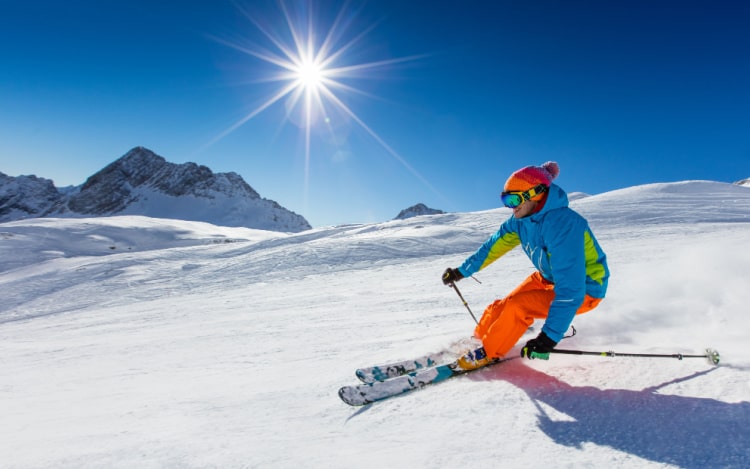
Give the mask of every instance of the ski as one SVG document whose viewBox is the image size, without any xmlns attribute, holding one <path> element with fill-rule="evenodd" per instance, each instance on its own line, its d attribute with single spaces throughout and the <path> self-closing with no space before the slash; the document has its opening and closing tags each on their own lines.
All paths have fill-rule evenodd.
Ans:
<svg viewBox="0 0 750 469">
<path fill-rule="evenodd" d="M 375 381 L 357 385 L 345 386 L 339 389 L 339 397 L 346 403 L 352 406 L 361 406 L 406 393 L 431 384 L 435 384 L 456 376 L 464 374 L 475 370 L 462 370 L 455 361 L 450 363 L 417 370 L 409 373 L 382 381 Z M 481 369 L 511 359 L 507 358 L 497 360 L 477 369 Z"/>
<path fill-rule="evenodd" d="M 425 355 L 414 359 L 386 364 L 360 368 L 355 371 L 355 375 L 364 383 L 380 382 L 408 374 L 418 370 L 433 367 L 439 364 L 449 358 L 454 358 L 456 354 L 446 351 L 445 351 Z"/>
</svg>

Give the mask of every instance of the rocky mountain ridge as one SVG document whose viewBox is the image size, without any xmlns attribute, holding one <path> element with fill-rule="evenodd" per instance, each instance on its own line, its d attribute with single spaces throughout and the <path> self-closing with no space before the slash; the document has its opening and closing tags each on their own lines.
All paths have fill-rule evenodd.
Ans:
<svg viewBox="0 0 750 469">
<path fill-rule="evenodd" d="M 400 220 L 423 215 L 429 215 L 444 214 L 445 212 L 441 210 L 429 208 L 424 203 L 419 203 L 401 211 L 393 220 Z"/>
<path fill-rule="evenodd" d="M 300 232 L 311 228 L 310 224 L 301 216 L 284 208 L 274 201 L 263 198 L 236 173 L 214 173 L 207 167 L 192 163 L 174 164 L 144 147 L 136 147 L 86 180 L 81 186 L 66 190 L 57 189 L 51 180 L 33 176 L 10 177 L 0 172 L 0 222 L 37 217 L 92 217 L 118 215 L 134 215 L 207 222 L 223 226 L 239 226 L 273 231 Z"/>
</svg>

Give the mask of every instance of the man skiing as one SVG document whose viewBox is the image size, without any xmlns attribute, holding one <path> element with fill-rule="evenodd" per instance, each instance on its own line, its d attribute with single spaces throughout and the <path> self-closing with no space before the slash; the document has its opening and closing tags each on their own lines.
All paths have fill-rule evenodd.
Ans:
<svg viewBox="0 0 750 469">
<path fill-rule="evenodd" d="M 527 166 L 513 173 L 506 182 L 501 197 L 504 205 L 514 212 L 487 241 L 459 267 L 446 269 L 442 277 L 443 284 L 450 285 L 483 269 L 520 244 L 537 270 L 507 296 L 490 304 L 485 310 L 474 332 L 475 337 L 481 340 L 483 347 L 468 353 L 457 361 L 463 369 L 474 369 L 485 365 L 494 359 L 506 355 L 536 319 L 546 319 L 538 337 L 528 341 L 521 351 L 521 357 L 548 359 L 551 351 L 563 337 L 576 315 L 587 312 L 595 308 L 605 296 L 609 274 L 605 255 L 583 217 L 568 207 L 568 198 L 564 190 L 552 183 L 559 173 L 559 166 L 554 162 L 547 162 L 540 166 Z"/>
</svg>

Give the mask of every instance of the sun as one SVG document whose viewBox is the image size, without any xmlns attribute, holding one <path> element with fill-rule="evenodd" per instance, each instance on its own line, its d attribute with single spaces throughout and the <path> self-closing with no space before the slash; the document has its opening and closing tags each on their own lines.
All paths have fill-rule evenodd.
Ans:
<svg viewBox="0 0 750 469">
<path fill-rule="evenodd" d="M 275 70 L 263 82 L 280 82 L 280 88 L 256 108 L 212 140 L 207 146 L 218 141 L 284 98 L 288 108 L 287 119 L 292 120 L 291 115 L 297 115 L 304 135 L 305 163 L 305 191 L 307 191 L 313 129 L 317 122 L 323 122 L 331 132 L 330 110 L 337 110 L 340 115 L 355 122 L 406 169 L 434 192 L 440 194 L 435 188 L 356 114 L 342 99 L 345 94 L 359 94 L 369 96 L 366 92 L 352 85 L 348 81 L 366 78 L 372 80 L 372 71 L 423 58 L 424 55 L 379 60 L 365 63 L 349 63 L 348 59 L 376 25 L 355 31 L 352 19 L 356 15 L 344 7 L 339 11 L 329 29 L 322 35 L 313 17 L 315 2 L 287 2 L 281 0 L 279 4 L 284 20 L 281 27 L 273 22 L 263 23 L 259 20 L 259 15 L 235 5 L 239 10 L 262 34 L 272 47 L 255 45 L 247 46 L 214 37 L 216 41 L 258 59 Z M 345 41 L 347 35 L 354 36 Z"/>
<path fill-rule="evenodd" d="M 324 78 L 327 70 L 314 60 L 309 58 L 306 58 L 298 64 L 293 72 L 300 87 L 304 88 L 307 91 L 319 91 L 324 84 Z"/>
</svg>

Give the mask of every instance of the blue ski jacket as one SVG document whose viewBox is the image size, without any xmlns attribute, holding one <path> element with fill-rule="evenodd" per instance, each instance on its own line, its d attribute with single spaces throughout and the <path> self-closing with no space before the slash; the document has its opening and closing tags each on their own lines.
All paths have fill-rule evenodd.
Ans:
<svg viewBox="0 0 750 469">
<path fill-rule="evenodd" d="M 604 298 L 608 284 L 609 272 L 605 254 L 592 233 L 585 218 L 568 207 L 568 197 L 564 190 L 553 183 L 549 190 L 546 202 L 539 212 L 523 218 L 509 217 L 483 245 L 458 268 L 465 278 L 481 270 L 520 244 L 531 261 L 543 278 L 554 284 L 555 298 L 551 305 L 542 331 L 555 342 L 560 341 L 572 322 L 586 294 L 596 298 Z"/>
</svg>

